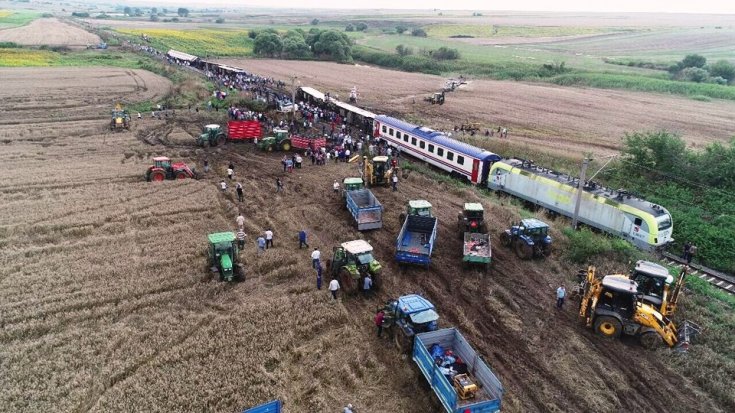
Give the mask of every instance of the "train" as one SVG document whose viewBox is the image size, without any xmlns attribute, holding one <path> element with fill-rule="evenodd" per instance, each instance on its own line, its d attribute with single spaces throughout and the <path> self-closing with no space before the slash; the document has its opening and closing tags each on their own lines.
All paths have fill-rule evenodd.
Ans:
<svg viewBox="0 0 735 413">
<path fill-rule="evenodd" d="M 558 173 L 525 160 L 506 158 L 484 149 L 457 140 L 443 133 L 424 126 L 417 125 L 386 115 L 379 115 L 358 107 L 326 96 L 314 88 L 301 87 L 299 91 L 304 100 L 319 101 L 328 100 L 340 113 L 346 121 L 357 124 L 372 125 L 373 136 L 383 140 L 390 146 L 405 154 L 445 171 L 452 176 L 491 190 L 506 193 L 564 216 L 573 217 L 579 180 L 568 175 Z M 583 189 L 578 217 L 579 222 L 596 229 L 627 240 L 642 250 L 658 250 L 672 242 L 673 222 L 671 215 L 664 207 L 644 200 L 622 190 L 614 190 L 600 186 L 593 182 L 585 182 Z M 246 73 L 243 69 L 202 61 L 208 69 L 229 73 Z"/>
</svg>

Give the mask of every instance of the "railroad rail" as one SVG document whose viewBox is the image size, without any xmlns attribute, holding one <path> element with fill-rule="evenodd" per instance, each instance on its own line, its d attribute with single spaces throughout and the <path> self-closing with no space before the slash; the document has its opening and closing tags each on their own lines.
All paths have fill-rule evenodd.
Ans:
<svg viewBox="0 0 735 413">
<path fill-rule="evenodd" d="M 688 265 L 691 269 L 690 276 L 696 276 L 707 281 L 714 286 L 727 292 L 735 295 L 735 277 L 723 273 L 697 264 L 692 264 Z M 673 254 L 667 252 L 663 252 L 663 257 L 667 264 L 679 267 L 686 265 L 686 260 Z"/>
</svg>

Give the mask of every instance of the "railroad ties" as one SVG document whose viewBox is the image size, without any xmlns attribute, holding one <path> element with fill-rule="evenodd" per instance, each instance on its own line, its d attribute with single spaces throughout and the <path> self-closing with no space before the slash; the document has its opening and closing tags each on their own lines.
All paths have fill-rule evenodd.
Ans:
<svg viewBox="0 0 735 413">
<path fill-rule="evenodd" d="M 731 294 L 735 294 L 735 277 L 733 277 L 697 264 L 691 264 L 690 269 L 689 276 L 695 276 L 706 281 L 715 286 Z M 679 268 L 680 268 L 686 263 L 683 259 L 670 253 L 664 252 L 663 257 L 667 264 Z"/>
</svg>

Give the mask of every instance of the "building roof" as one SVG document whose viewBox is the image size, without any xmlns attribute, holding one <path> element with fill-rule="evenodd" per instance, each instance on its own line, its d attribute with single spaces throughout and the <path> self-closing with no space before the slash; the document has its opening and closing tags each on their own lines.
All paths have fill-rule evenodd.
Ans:
<svg viewBox="0 0 735 413">
<path fill-rule="evenodd" d="M 213 233 L 208 235 L 208 239 L 210 243 L 215 244 L 223 242 L 233 242 L 235 239 L 235 234 L 232 232 L 221 232 L 219 233 Z"/>
<path fill-rule="evenodd" d="M 521 221 L 521 225 L 528 229 L 541 228 L 547 228 L 548 226 L 547 224 L 542 221 L 539 220 L 534 218 L 530 218 L 526 219 L 522 219 Z"/>
<path fill-rule="evenodd" d="M 483 160 L 496 161 L 502 159 L 502 157 L 486 150 L 457 140 L 449 137 L 443 133 L 429 128 L 416 125 L 391 117 L 383 115 L 379 115 L 374 118 L 380 122 L 385 124 L 402 130 L 420 138 L 426 140 L 453 150 L 457 152 Z"/>
<path fill-rule="evenodd" d="M 313 88 L 304 86 L 300 88 L 302 92 L 303 92 L 317 99 L 325 100 L 325 95 L 321 92 Z"/>
<path fill-rule="evenodd" d="M 358 254 L 368 252 L 372 252 L 373 248 L 367 241 L 363 240 L 355 240 L 351 241 L 340 244 L 348 253 L 353 254 Z"/>
<path fill-rule="evenodd" d="M 478 203 L 465 203 L 464 205 L 464 209 L 468 211 L 484 211 L 482 204 Z"/>
<path fill-rule="evenodd" d="M 169 57 L 181 60 L 192 62 L 196 61 L 199 57 L 192 55 L 182 52 L 176 51 L 172 49 L 167 52 L 167 54 Z"/>
<path fill-rule="evenodd" d="M 353 105 L 343 102 L 334 100 L 333 103 L 337 106 L 350 112 L 357 114 L 366 118 L 374 119 L 377 116 L 373 113 Z"/>
</svg>

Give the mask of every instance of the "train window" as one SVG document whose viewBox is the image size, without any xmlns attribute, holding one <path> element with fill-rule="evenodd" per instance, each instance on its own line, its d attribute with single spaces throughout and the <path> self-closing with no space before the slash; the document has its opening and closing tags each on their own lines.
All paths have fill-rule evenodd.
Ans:
<svg viewBox="0 0 735 413">
<path fill-rule="evenodd" d="M 420 149 L 425 149 L 425 143 L 424 141 L 420 141 L 419 144 Z"/>
<path fill-rule="evenodd" d="M 634 223 L 634 225 L 639 226 L 643 225 L 642 224 L 642 219 L 640 218 L 635 218 Z"/>
<path fill-rule="evenodd" d="M 417 139 L 415 138 L 411 138 L 411 144 L 415 146 L 417 141 Z"/>
<path fill-rule="evenodd" d="M 454 159 L 454 153 L 449 151 L 447 151 L 447 159 L 451 161 Z"/>
<path fill-rule="evenodd" d="M 464 157 L 458 155 L 457 158 L 457 162 L 459 165 L 463 165 L 464 163 Z"/>
<path fill-rule="evenodd" d="M 384 124 L 382 127 L 382 131 L 383 133 L 387 133 L 387 128 Z"/>
<path fill-rule="evenodd" d="M 390 128 L 389 131 L 389 135 L 392 135 L 390 136 L 394 135 L 394 129 Z"/>
<path fill-rule="evenodd" d="M 437 148 L 437 155 L 439 156 L 443 156 L 444 152 L 443 148 Z"/>
<path fill-rule="evenodd" d="M 428 150 L 431 154 L 432 152 L 433 154 L 435 147 L 433 144 L 429 144 L 428 146 Z"/>
<path fill-rule="evenodd" d="M 408 135 L 404 133 L 403 136 L 403 138 L 404 142 L 408 142 L 409 141 L 409 137 Z"/>
</svg>

